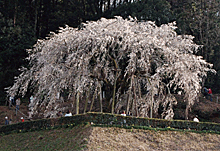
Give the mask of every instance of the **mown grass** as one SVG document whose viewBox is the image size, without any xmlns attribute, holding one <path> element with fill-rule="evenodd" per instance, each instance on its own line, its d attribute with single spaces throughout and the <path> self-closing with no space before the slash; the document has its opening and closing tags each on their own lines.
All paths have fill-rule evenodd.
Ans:
<svg viewBox="0 0 220 151">
<path fill-rule="evenodd" d="M 49 130 L 44 130 L 32 132 L 20 133 L 16 133 L 8 135 L 4 135 L 0 137 L 0 149 L 1 151 L 18 150 L 44 151 L 65 150 L 69 150 L 76 151 L 83 150 L 85 147 L 88 139 L 87 138 L 89 135 L 89 131 L 90 127 L 88 126 L 79 125 L 72 128 L 65 128 Z"/>
</svg>

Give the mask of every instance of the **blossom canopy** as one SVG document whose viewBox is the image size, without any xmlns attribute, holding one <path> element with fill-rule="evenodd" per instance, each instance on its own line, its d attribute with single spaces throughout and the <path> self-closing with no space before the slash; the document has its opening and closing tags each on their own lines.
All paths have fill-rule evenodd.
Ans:
<svg viewBox="0 0 220 151">
<path fill-rule="evenodd" d="M 79 93 L 80 102 L 85 104 L 86 96 L 90 96 L 89 99 L 95 98 L 104 104 L 112 104 L 116 113 L 123 108 L 137 116 L 149 117 L 149 112 L 151 107 L 156 115 L 161 104 L 164 108 L 161 117 L 168 119 L 173 119 L 173 114 L 172 105 L 176 103 L 175 97 L 171 94 L 181 90 L 189 106 L 193 105 L 197 98 L 200 91 L 203 78 L 207 76 L 208 71 L 214 72 L 212 65 L 203 60 L 201 56 L 194 55 L 200 46 L 193 42 L 193 36 L 189 35 L 178 35 L 175 31 L 176 27 L 175 22 L 161 25 L 160 27 L 156 26 L 154 22 L 148 21 L 138 21 L 134 18 L 123 19 L 122 17 L 117 16 L 113 19 L 108 19 L 102 18 L 97 21 L 92 21 L 82 24 L 81 28 L 74 28 L 67 26 L 64 28 L 60 28 L 59 33 L 50 32 L 50 36 L 43 40 L 38 40 L 33 49 L 27 50 L 29 54 L 29 68 L 21 68 L 22 73 L 15 80 L 15 84 L 7 90 L 9 95 L 20 95 L 25 96 L 28 90 L 32 88 L 35 98 L 30 115 L 41 114 L 46 117 L 53 117 L 60 110 L 65 110 L 61 104 L 66 101 L 61 99 L 60 94 L 67 94 L 67 99 L 74 98 Z M 100 108 L 105 108 L 109 105 L 103 106 L 100 104 Z M 102 102 L 103 97 L 107 99 Z M 107 108 L 106 112 L 111 111 Z"/>
</svg>

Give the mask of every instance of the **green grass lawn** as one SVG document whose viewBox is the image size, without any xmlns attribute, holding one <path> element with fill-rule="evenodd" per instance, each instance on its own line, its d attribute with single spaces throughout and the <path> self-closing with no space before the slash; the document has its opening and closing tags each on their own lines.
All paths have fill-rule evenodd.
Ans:
<svg viewBox="0 0 220 151">
<path fill-rule="evenodd" d="M 81 150 L 85 147 L 86 141 L 85 142 L 87 136 L 90 136 L 86 133 L 89 133 L 89 127 L 87 126 L 75 126 L 77 127 L 70 128 L 66 128 L 50 130 L 44 130 L 32 132 L 20 133 L 16 133 L 8 135 L 4 135 L 0 137 L 0 149 L 1 151 L 18 150 L 45 151 L 64 150 L 71 150 L 76 151 Z"/>
</svg>

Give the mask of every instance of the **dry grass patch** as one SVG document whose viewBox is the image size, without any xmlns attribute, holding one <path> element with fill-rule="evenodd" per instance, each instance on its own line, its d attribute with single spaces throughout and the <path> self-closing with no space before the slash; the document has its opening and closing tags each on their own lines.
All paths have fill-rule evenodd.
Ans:
<svg viewBox="0 0 220 151">
<path fill-rule="evenodd" d="M 87 146 L 89 151 L 103 150 L 108 151 L 133 151 L 137 150 L 141 151 L 160 150 L 220 150 L 220 135 L 216 134 L 209 134 L 203 133 L 201 134 L 188 132 L 166 131 L 139 130 L 135 129 L 129 130 L 131 129 L 115 128 L 108 128 L 94 127 L 90 136 L 89 137 L 88 145 Z"/>
</svg>

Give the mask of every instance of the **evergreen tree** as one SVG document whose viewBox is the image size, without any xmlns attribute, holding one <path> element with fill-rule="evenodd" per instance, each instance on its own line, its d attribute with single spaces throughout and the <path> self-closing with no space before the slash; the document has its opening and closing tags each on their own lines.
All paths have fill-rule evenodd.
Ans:
<svg viewBox="0 0 220 151">
<path fill-rule="evenodd" d="M 5 103 L 6 96 L 4 92 L 5 92 L 4 88 L 9 86 L 13 84 L 13 81 L 14 77 L 19 75 L 20 73 L 21 72 L 17 70 L 22 66 L 26 66 L 24 65 L 28 63 L 23 59 L 28 56 L 27 55 L 26 50 L 24 49 L 31 48 L 35 41 L 34 39 L 34 35 L 33 28 L 30 23 L 30 21 L 26 17 L 30 14 L 27 14 L 27 12 L 20 11 L 26 6 L 23 6 L 24 2 L 25 1 L 0 1 L 0 36 L 0 92 L 1 104 Z"/>
<path fill-rule="evenodd" d="M 129 16 L 135 17 L 139 20 L 150 21 L 155 21 L 156 24 L 159 25 L 168 23 L 174 21 L 174 17 L 172 13 L 170 4 L 167 2 L 163 0 L 143 0 L 139 1 L 135 1 L 131 3 L 127 3 L 121 4 L 117 7 L 113 9 L 106 10 L 106 11 L 103 16 L 107 18 L 110 18 L 116 16 L 123 16 L 121 17 L 126 18 Z"/>
<path fill-rule="evenodd" d="M 180 34 L 189 34 L 195 36 L 195 37 L 194 41 L 198 44 L 203 46 L 197 55 L 201 55 L 205 58 L 204 59 L 214 64 L 214 68 L 215 68 L 217 72 L 216 76 L 211 73 L 210 73 L 205 83 L 205 79 L 202 83 L 209 87 L 213 87 L 214 93 L 219 93 L 220 80 L 219 69 L 219 58 L 218 60 L 219 52 L 219 47 L 220 37 L 218 36 L 220 33 L 220 29 L 219 24 L 220 20 L 219 13 L 220 1 L 210 0 L 212 1 L 190 0 L 179 1 L 173 0 L 168 0 L 170 3 L 172 7 L 172 11 L 173 11 L 176 17 L 177 25 L 179 27 L 177 31 Z"/>
</svg>

